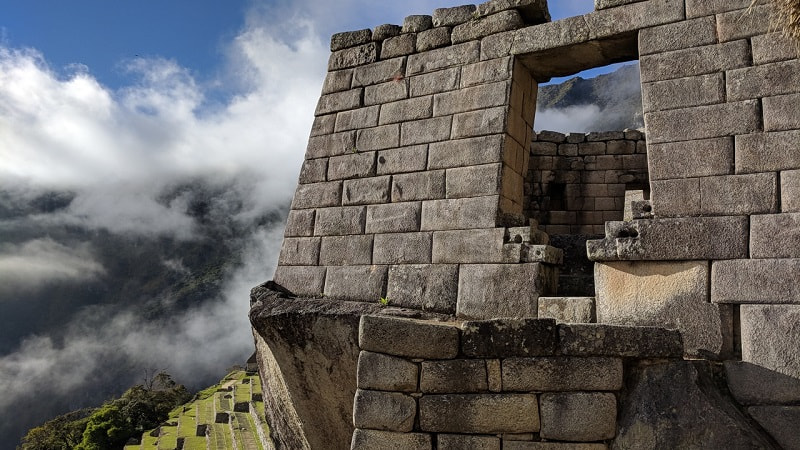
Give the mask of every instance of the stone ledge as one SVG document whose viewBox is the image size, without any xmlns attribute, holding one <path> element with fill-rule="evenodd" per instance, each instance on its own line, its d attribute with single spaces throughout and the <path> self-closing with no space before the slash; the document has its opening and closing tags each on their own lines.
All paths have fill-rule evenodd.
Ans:
<svg viewBox="0 0 800 450">
<path fill-rule="evenodd" d="M 595 324 L 559 324 L 558 328 L 559 348 L 561 354 L 573 356 L 599 356 L 649 358 L 681 358 L 683 354 L 683 342 L 679 331 L 653 327 L 641 327 Z"/>
<path fill-rule="evenodd" d="M 555 354 L 556 344 L 556 329 L 555 320 L 549 319 L 492 319 L 494 320 L 472 321 L 465 322 L 462 327 L 462 336 L 461 349 L 463 354 L 469 357 L 501 358 L 508 357 L 546 356 Z"/>
<path fill-rule="evenodd" d="M 359 345 L 362 350 L 384 353 L 392 355 L 416 358 L 439 359 L 450 359 L 457 356 L 459 349 L 459 331 L 455 323 L 429 322 L 410 319 L 381 316 L 363 316 L 359 328 Z"/>
</svg>

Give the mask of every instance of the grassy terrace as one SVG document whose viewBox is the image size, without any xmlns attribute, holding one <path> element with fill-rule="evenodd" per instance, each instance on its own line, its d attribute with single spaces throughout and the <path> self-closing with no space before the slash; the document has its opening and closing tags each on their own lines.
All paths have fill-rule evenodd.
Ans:
<svg viewBox="0 0 800 450">
<path fill-rule="evenodd" d="M 274 448 L 271 442 L 264 442 L 260 439 L 256 424 L 260 423 L 264 428 L 264 435 L 269 436 L 264 415 L 264 405 L 261 399 L 262 390 L 259 375 L 235 370 L 217 384 L 199 392 L 191 402 L 178 407 L 170 413 L 169 419 L 155 432 L 151 430 L 143 433 L 140 444 L 125 446 L 125 450 L 173 450 L 177 449 L 190 450 L 230 450 L 234 448 L 234 439 L 237 450 L 268 450 Z M 234 403 L 250 403 L 250 411 L 256 411 L 257 419 L 246 412 L 234 412 Z M 222 421 L 226 416 L 218 413 L 227 413 L 227 422 L 215 423 L 218 417 Z M 198 436 L 198 428 L 205 428 L 205 434 Z"/>
</svg>

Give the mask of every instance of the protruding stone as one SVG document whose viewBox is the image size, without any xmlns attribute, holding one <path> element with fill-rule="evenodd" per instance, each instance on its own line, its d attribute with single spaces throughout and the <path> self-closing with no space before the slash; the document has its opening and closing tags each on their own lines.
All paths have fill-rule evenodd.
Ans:
<svg viewBox="0 0 800 450">
<path fill-rule="evenodd" d="M 465 322 L 463 326 L 462 339 L 462 351 L 465 356 L 478 358 L 493 358 L 544 356 L 553 355 L 556 349 L 556 325 L 553 319 L 494 319 L 490 320 Z"/>
<path fill-rule="evenodd" d="M 637 327 L 596 324 L 558 324 L 559 347 L 562 354 L 578 356 L 599 356 L 653 358 L 680 358 L 683 354 L 683 345 L 680 333 L 676 330 L 652 327 Z"/>
<path fill-rule="evenodd" d="M 433 11 L 432 22 L 434 27 L 444 27 L 458 25 L 474 18 L 476 10 L 476 5 L 463 5 L 449 8 L 438 8 Z"/>
<path fill-rule="evenodd" d="M 330 50 L 333 52 L 347 48 L 352 47 L 370 42 L 373 32 L 369 29 L 364 29 L 362 30 L 337 33 L 332 36 L 330 44 Z"/>
<path fill-rule="evenodd" d="M 372 41 L 382 41 L 389 38 L 400 35 L 402 31 L 402 27 L 398 25 L 390 24 L 383 24 L 374 28 L 372 35 Z"/>
<path fill-rule="evenodd" d="M 402 33 L 414 33 L 424 31 L 429 29 L 433 27 L 432 17 L 427 15 L 410 15 L 405 18 L 402 28 Z"/>
<path fill-rule="evenodd" d="M 493 34 L 516 29 L 523 27 L 523 21 L 519 12 L 515 10 L 508 10 L 487 16 L 481 17 L 475 20 L 471 20 L 456 26 L 453 29 L 451 38 L 453 43 L 459 43 L 479 39 Z"/>
<path fill-rule="evenodd" d="M 524 19 L 526 24 L 538 24 L 551 21 L 551 19 L 546 0 L 489 0 L 477 6 L 477 15 L 481 17 L 513 9 L 519 11 Z"/>
<path fill-rule="evenodd" d="M 381 316 L 364 316 L 361 321 L 359 333 L 359 344 L 362 350 L 365 350 L 413 358 L 440 359 L 448 359 L 453 358 L 458 354 L 459 346 L 459 329 L 451 324 Z"/>
</svg>

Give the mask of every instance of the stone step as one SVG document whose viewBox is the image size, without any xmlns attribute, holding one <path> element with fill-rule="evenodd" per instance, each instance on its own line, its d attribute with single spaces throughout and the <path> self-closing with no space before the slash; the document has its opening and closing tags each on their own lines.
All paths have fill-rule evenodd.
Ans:
<svg viewBox="0 0 800 450">
<path fill-rule="evenodd" d="M 551 318 L 561 323 L 596 323 L 595 302 L 595 297 L 539 297 L 538 302 L 538 318 Z"/>
</svg>

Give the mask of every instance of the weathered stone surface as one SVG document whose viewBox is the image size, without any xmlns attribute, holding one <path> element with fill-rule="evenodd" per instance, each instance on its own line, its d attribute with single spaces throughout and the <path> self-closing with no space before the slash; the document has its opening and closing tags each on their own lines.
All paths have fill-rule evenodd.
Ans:
<svg viewBox="0 0 800 450">
<path fill-rule="evenodd" d="M 733 351 L 733 320 L 731 308 L 710 303 L 708 296 L 709 276 L 709 263 L 705 261 L 681 261 L 677 262 L 619 262 L 599 263 L 595 265 L 595 275 L 597 319 L 599 323 L 641 326 L 657 326 L 680 330 L 683 340 L 685 353 L 693 357 L 718 358 L 728 356 Z"/>
<path fill-rule="evenodd" d="M 618 429 L 612 449 L 661 448 L 774 448 L 739 410 L 733 401 L 718 389 L 709 363 L 701 361 L 671 361 L 661 363 L 631 367 L 626 378 L 626 388 L 620 398 Z"/>
<path fill-rule="evenodd" d="M 751 215 L 750 236 L 750 257 L 754 259 L 763 258 L 793 258 L 800 257 L 800 214 L 776 214 L 772 215 Z"/>
<path fill-rule="evenodd" d="M 652 209 L 657 217 L 693 216 L 700 215 L 700 201 L 699 178 L 688 178 L 684 179 L 651 180 L 651 195 Z"/>
<path fill-rule="evenodd" d="M 291 206 L 293 210 L 340 205 L 341 198 L 341 190 L 342 186 L 341 182 L 327 182 L 325 183 L 316 183 L 312 184 L 298 185 Z"/>
<path fill-rule="evenodd" d="M 571 46 L 589 40 L 589 29 L 584 18 L 579 16 L 542 24 L 534 27 L 527 27 L 519 30 L 514 33 L 514 40 L 511 50 L 511 54 L 521 54 L 538 52 L 551 49 Z"/>
<path fill-rule="evenodd" d="M 758 173 L 743 175 L 732 175 L 700 178 L 699 184 L 701 203 L 701 213 L 715 215 L 739 215 L 777 212 L 778 204 L 777 190 L 778 190 L 776 173 Z"/>
<path fill-rule="evenodd" d="M 724 303 L 800 303 L 800 286 L 795 282 L 800 276 L 800 259 L 738 259 L 740 260 L 716 261 L 712 264 L 711 300 L 715 302 Z"/>
<path fill-rule="evenodd" d="M 320 159 L 312 159 L 304 161 L 301 170 L 299 178 L 299 184 L 308 184 L 327 181 L 326 175 L 328 168 L 328 158 L 322 158 Z"/>
<path fill-rule="evenodd" d="M 794 60 L 793 61 L 781 62 L 750 67 L 730 71 L 726 76 L 728 99 L 730 101 L 740 100 L 785 94 L 798 93 L 800 90 L 800 61 Z"/>
<path fill-rule="evenodd" d="M 402 202 L 436 199 L 443 199 L 446 195 L 445 188 L 445 170 L 413 173 L 398 175 L 394 175 L 392 179 L 392 202 Z"/>
<path fill-rule="evenodd" d="M 301 299 L 283 298 L 280 293 L 269 289 L 267 283 L 252 290 L 250 317 L 254 330 L 259 368 L 264 389 L 264 403 L 271 437 L 276 444 L 293 449 L 334 448 L 348 448 L 353 430 L 353 399 L 356 389 L 356 367 L 359 350 L 357 341 L 359 317 L 366 313 L 377 313 L 380 309 L 379 305 L 314 299 Z"/>
<path fill-rule="evenodd" d="M 558 322 L 575 323 L 591 323 L 595 321 L 595 301 L 594 297 L 539 297 L 538 302 L 538 318 L 552 318 Z"/>
<path fill-rule="evenodd" d="M 651 0 L 645 3 L 638 2 L 610 9 L 601 10 L 584 16 L 590 31 L 590 39 L 616 38 L 623 33 L 634 31 L 644 28 L 685 20 L 683 1 L 675 0 Z"/>
<path fill-rule="evenodd" d="M 553 319 L 493 319 L 492 320 L 474 321 L 465 322 L 462 327 L 462 353 L 468 357 L 485 358 L 521 357 L 544 356 L 553 355 L 556 349 L 556 325 Z"/>
<path fill-rule="evenodd" d="M 391 37 L 398 36 L 402 31 L 402 27 L 398 25 L 392 24 L 383 24 L 375 27 L 373 31 L 372 38 L 373 41 L 382 41 Z"/>
<path fill-rule="evenodd" d="M 306 158 L 320 158 L 335 155 L 339 155 L 351 153 L 355 147 L 355 133 L 348 130 L 348 132 L 337 133 L 329 135 L 318 136 L 310 137 L 306 152 Z"/>
<path fill-rule="evenodd" d="M 648 151 L 649 175 L 651 180 L 697 177 L 732 174 L 734 169 L 734 140 L 730 137 L 721 137 L 719 138 L 660 144 L 650 144 Z M 743 136 L 737 136 L 738 140 Z"/>
<path fill-rule="evenodd" d="M 336 114 L 330 114 L 322 116 L 318 116 L 314 118 L 310 135 L 311 137 L 324 135 L 333 133 L 335 128 L 335 124 Z"/>
<path fill-rule="evenodd" d="M 800 94 L 783 95 L 763 98 L 762 102 L 764 122 L 764 129 L 768 131 L 793 130 L 800 129 L 800 113 L 797 106 L 800 101 Z"/>
<path fill-rule="evenodd" d="M 402 307 L 453 314 L 456 307 L 458 284 L 458 265 L 432 264 L 415 265 L 405 264 L 390 267 L 387 293 L 387 298 L 390 304 Z"/>
<path fill-rule="evenodd" d="M 611 8 L 625 5 L 637 2 L 643 0 L 594 0 L 595 10 L 598 10 Z"/>
<path fill-rule="evenodd" d="M 502 361 L 503 390 L 511 391 L 615 391 L 622 389 L 623 379 L 623 370 L 622 359 L 617 358 L 569 357 L 539 357 L 535 358 L 508 358 Z"/>
<path fill-rule="evenodd" d="M 445 93 L 437 94 L 434 99 L 434 116 L 441 116 L 504 105 L 509 102 L 510 90 L 511 84 L 507 81 L 500 81 L 498 82 L 479 85 Z"/>
<path fill-rule="evenodd" d="M 483 61 L 507 57 L 511 55 L 512 46 L 514 41 L 514 36 L 517 31 L 508 31 L 502 33 L 494 34 L 486 37 L 481 40 L 481 55 L 480 59 Z"/>
<path fill-rule="evenodd" d="M 642 96 L 643 112 L 647 112 L 716 104 L 725 102 L 725 83 L 723 73 L 711 74 L 642 84 Z"/>
<path fill-rule="evenodd" d="M 387 266 L 352 266 L 328 267 L 324 292 L 327 297 L 369 302 L 378 302 L 385 294 L 386 279 L 388 270 Z"/>
<path fill-rule="evenodd" d="M 294 210 L 289 211 L 284 234 L 285 237 L 289 237 L 312 236 L 314 227 L 315 210 Z"/>
<path fill-rule="evenodd" d="M 412 431 L 416 414 L 416 401 L 412 397 L 400 393 L 364 390 L 359 388 L 354 396 L 353 415 L 353 420 L 356 428 L 362 428 L 389 431 L 408 432 Z"/>
<path fill-rule="evenodd" d="M 669 52 L 643 56 L 640 60 L 641 82 L 657 81 L 700 75 L 741 68 L 749 66 L 750 54 L 750 49 L 746 40 L 741 40 L 721 44 L 702 46 Z"/>
<path fill-rule="evenodd" d="M 375 150 L 381 150 L 389 148 L 395 148 L 400 146 L 400 130 L 398 124 L 391 124 L 377 127 L 358 130 L 355 143 L 355 152 L 367 152 Z"/>
<path fill-rule="evenodd" d="M 330 157 L 327 167 L 328 179 L 332 181 L 336 180 L 374 176 L 376 168 L 376 152 L 366 152 L 364 153 L 353 153 L 346 155 Z"/>
<path fill-rule="evenodd" d="M 459 66 L 479 61 L 480 55 L 480 43 L 476 41 L 455 45 L 409 56 L 407 67 L 407 75 L 413 75 L 437 70 L 455 66 Z"/>
<path fill-rule="evenodd" d="M 433 447 L 430 434 L 416 433 L 403 433 L 373 430 L 364 430 L 358 429 L 354 432 L 351 446 L 351 450 L 429 450 Z"/>
<path fill-rule="evenodd" d="M 736 137 L 736 153 L 735 164 L 737 173 L 747 173 L 786 170 L 800 168 L 800 131 L 795 131 L 755 133 Z"/>
<path fill-rule="evenodd" d="M 800 49 L 797 48 L 796 44 L 791 38 L 780 33 L 770 33 L 764 35 L 752 37 L 751 41 L 752 45 L 753 61 L 757 65 L 793 59 L 800 57 Z"/>
<path fill-rule="evenodd" d="M 381 234 L 375 235 L 373 254 L 373 264 L 425 264 L 431 262 L 431 252 L 432 232 L 416 232 L 414 233 L 399 233 Z"/>
<path fill-rule="evenodd" d="M 686 0 L 686 7 L 687 17 L 690 18 L 712 15 L 729 11 L 746 8 L 750 6 L 752 0 Z M 740 11 L 743 13 L 746 11 Z"/>
<path fill-rule="evenodd" d="M 448 116 L 443 117 L 437 117 L 409 122 L 405 122 L 401 124 L 401 134 L 400 145 L 407 146 L 442 141 L 449 139 L 451 132 L 452 117 Z"/>
<path fill-rule="evenodd" d="M 424 31 L 433 27 L 432 17 L 427 15 L 410 15 L 405 18 L 402 28 L 402 33 L 414 33 Z"/>
<path fill-rule="evenodd" d="M 451 45 L 451 29 L 448 27 L 439 27 L 421 32 L 417 34 L 416 45 L 416 51 L 419 53 L 426 52 L 430 50 Z"/>
<path fill-rule="evenodd" d="M 540 263 L 527 263 L 523 264 L 476 264 L 462 265 L 459 274 L 459 290 L 456 316 L 479 319 L 499 317 L 518 318 L 536 316 L 538 308 L 537 300 L 540 295 L 554 294 L 557 284 L 557 270 Z"/>
<path fill-rule="evenodd" d="M 281 248 L 279 258 L 279 264 L 284 265 L 306 265 L 310 266 L 317 265 L 320 253 L 320 238 L 306 237 L 301 237 L 297 238 L 284 238 Z"/>
<path fill-rule="evenodd" d="M 369 265 L 372 261 L 372 255 L 373 237 L 370 235 L 353 235 L 349 236 L 329 236 L 323 237 L 319 253 L 319 264 L 325 266 L 356 265 Z"/>
<path fill-rule="evenodd" d="M 453 434 L 437 434 L 437 450 L 460 450 L 464 449 L 479 450 L 500 450 L 501 441 L 498 437 L 491 436 L 459 435 Z"/>
<path fill-rule="evenodd" d="M 352 110 L 339 112 L 337 115 L 335 126 L 335 131 L 338 132 L 377 126 L 378 118 L 379 106 L 371 106 Z"/>
<path fill-rule="evenodd" d="M 366 351 L 362 351 L 359 356 L 357 371 L 357 384 L 359 389 L 407 392 L 415 392 L 417 388 L 419 372 L 418 365 L 401 358 Z"/>
<path fill-rule="evenodd" d="M 374 42 L 362 45 L 337 51 L 331 54 L 328 65 L 328 71 L 333 71 L 365 65 L 376 61 L 378 56 L 378 45 Z"/>
<path fill-rule="evenodd" d="M 486 363 L 481 359 L 457 359 L 442 361 L 423 361 L 421 365 L 420 382 L 419 390 L 424 393 L 474 393 L 488 390 Z"/>
<path fill-rule="evenodd" d="M 716 23 L 714 15 L 660 26 L 641 30 L 639 34 L 639 49 L 640 55 L 646 55 L 714 44 L 716 43 Z"/>
<path fill-rule="evenodd" d="M 430 95 L 425 97 L 418 97 L 381 105 L 380 122 L 381 125 L 400 122 L 430 118 L 433 114 L 433 100 Z"/>
<path fill-rule="evenodd" d="M 362 30 L 336 33 L 331 37 L 330 50 L 334 52 L 342 49 L 356 46 L 370 42 L 372 37 L 372 31 L 368 29 L 364 29 Z"/>
<path fill-rule="evenodd" d="M 559 265 L 563 263 L 564 258 L 564 254 L 563 250 L 549 245 L 529 245 L 525 244 L 522 249 L 521 261 L 526 262 L 540 262 L 555 265 Z M 513 249 L 513 244 L 506 246 L 507 250 L 510 245 Z"/>
<path fill-rule="evenodd" d="M 440 359 L 450 359 L 455 357 L 459 350 L 459 329 L 452 323 L 435 322 L 382 316 L 364 316 L 361 321 L 359 331 L 359 346 L 364 350 L 413 358 Z"/>
<path fill-rule="evenodd" d="M 317 210 L 314 235 L 319 236 L 362 234 L 364 230 L 366 211 L 366 207 L 360 206 L 350 206 L 346 207 L 322 208 Z"/>
<path fill-rule="evenodd" d="M 322 88 L 322 94 L 327 94 L 347 90 L 351 88 L 352 75 L 353 71 L 352 69 L 347 69 L 338 71 L 328 72 Z"/>
<path fill-rule="evenodd" d="M 428 154 L 426 145 L 416 145 L 418 146 L 404 147 L 393 149 L 385 150 L 378 152 L 378 159 L 377 172 L 379 175 L 424 171 L 427 165 L 427 156 Z"/>
<path fill-rule="evenodd" d="M 741 332 L 742 360 L 749 362 L 781 374 L 795 378 L 800 378 L 800 330 L 797 325 L 800 321 L 800 305 L 742 305 L 740 309 L 741 319 Z"/>
<path fill-rule="evenodd" d="M 514 9 L 520 12 L 525 20 L 525 24 L 538 24 L 550 21 L 550 16 L 546 0 L 490 0 L 483 3 L 479 4 L 476 11 L 478 16 L 485 16 L 508 10 Z"/>
<path fill-rule="evenodd" d="M 403 76 L 405 69 L 406 58 L 402 57 L 390 59 L 358 67 L 354 71 L 352 84 L 355 87 L 371 85 L 389 81 Z"/>
<path fill-rule="evenodd" d="M 507 10 L 490 15 L 480 17 L 474 20 L 470 20 L 454 27 L 452 31 L 452 42 L 457 44 L 482 38 L 493 34 L 516 29 L 523 27 L 523 21 L 519 12 L 515 10 Z"/>
<path fill-rule="evenodd" d="M 461 69 L 457 67 L 416 76 L 410 78 L 410 95 L 414 97 L 433 94 L 450 91 L 454 89 L 458 88 L 459 84 Z"/>
<path fill-rule="evenodd" d="M 343 182 L 342 203 L 345 205 L 354 205 L 377 204 L 388 203 L 390 196 L 391 176 L 376 177 L 348 180 Z"/>
<path fill-rule="evenodd" d="M 462 68 L 461 85 L 462 88 L 473 86 L 481 84 L 502 81 L 510 79 L 512 75 L 513 60 L 510 56 L 503 58 L 499 58 L 468 65 Z"/>
<path fill-rule="evenodd" d="M 612 439 L 616 433 L 616 425 L 617 405 L 616 398 L 613 393 L 579 392 L 577 393 L 542 393 L 540 404 L 541 426 L 540 437 L 548 439 L 585 442 Z"/>
<path fill-rule="evenodd" d="M 448 168 L 502 162 L 503 142 L 504 135 L 492 135 L 488 136 L 434 143 L 429 146 L 429 169 Z"/>
<path fill-rule="evenodd" d="M 423 431 L 440 432 L 481 433 L 486 434 L 535 432 L 539 430 L 539 414 L 536 394 L 476 394 L 468 395 L 447 394 L 445 395 L 426 395 L 419 400 L 420 427 Z"/>
<path fill-rule="evenodd" d="M 781 185 L 781 211 L 786 212 L 800 212 L 800 170 L 795 170 L 791 171 L 785 171 L 780 173 Z"/>
<path fill-rule="evenodd" d="M 680 333 L 676 330 L 668 330 L 663 328 L 622 326 L 599 324 L 560 324 L 557 326 L 560 350 L 564 355 L 587 356 L 635 357 L 642 358 L 680 358 L 683 353 L 683 345 Z"/>
<path fill-rule="evenodd" d="M 395 80 L 376 85 L 368 86 L 364 89 L 364 106 L 380 104 L 407 98 L 409 94 L 409 82 L 405 79 Z"/>
<path fill-rule="evenodd" d="M 649 143 L 657 143 L 710 138 L 751 133 L 758 130 L 760 119 L 759 109 L 756 101 L 749 100 L 740 102 L 733 102 L 716 105 L 652 112 L 645 115 L 645 120 L 648 131 Z M 685 123 L 693 123 L 702 124 L 701 126 L 686 128 Z"/>
<path fill-rule="evenodd" d="M 297 295 L 310 297 L 319 296 L 324 290 L 324 286 L 326 275 L 326 268 L 317 266 L 278 266 L 275 271 L 273 278 L 274 282 L 287 289 Z"/>
<path fill-rule="evenodd" d="M 472 19 L 476 9 L 476 5 L 463 5 L 449 8 L 438 8 L 433 11 L 432 21 L 434 27 L 444 27 L 457 25 L 468 21 Z"/>
<path fill-rule="evenodd" d="M 800 422 L 800 407 L 796 406 L 755 406 L 747 409 L 748 413 L 771 435 L 784 450 L 796 450 L 800 449 L 796 425 Z"/>
<path fill-rule="evenodd" d="M 744 11 L 736 11 L 724 13 L 717 15 L 717 28 L 720 42 L 725 42 L 733 40 L 747 38 L 756 35 L 761 35 L 767 33 L 770 29 L 770 23 L 771 5 L 754 5 Z"/>
<path fill-rule="evenodd" d="M 731 216 L 725 217 L 680 218 L 643 220 L 637 220 L 629 222 L 607 222 L 606 227 L 606 237 L 604 241 L 587 240 L 587 251 L 590 260 L 599 261 L 624 260 L 700 260 L 746 258 L 748 250 L 749 223 L 746 217 Z M 726 236 L 725 240 L 718 239 L 719 236 Z"/>
<path fill-rule="evenodd" d="M 512 263 L 521 261 L 518 248 L 516 254 L 510 249 L 506 250 L 504 243 L 505 228 L 489 228 L 483 229 L 444 231 L 434 232 L 432 254 L 434 263 L 454 263 L 458 264 L 491 263 Z M 515 255 L 517 260 L 512 260 Z"/>
<path fill-rule="evenodd" d="M 800 401 L 800 378 L 785 375 L 755 364 L 741 361 L 726 361 L 724 365 L 727 383 L 731 393 L 738 403 L 745 405 L 780 404 L 795 404 Z"/>
<path fill-rule="evenodd" d="M 422 210 L 422 222 L 421 227 L 422 231 L 433 230 L 495 228 L 499 197 L 495 196 L 480 197 L 423 201 Z"/>
<path fill-rule="evenodd" d="M 508 115 L 508 107 L 497 107 L 493 108 L 463 113 L 453 116 L 452 127 L 452 138 L 456 139 L 501 133 L 506 130 Z"/>
<path fill-rule="evenodd" d="M 415 50 L 416 44 L 416 39 L 417 35 L 413 33 L 408 33 L 386 39 L 381 45 L 381 59 L 388 59 L 412 54 Z"/>
<path fill-rule="evenodd" d="M 446 178 L 446 190 L 447 198 L 451 198 L 472 197 L 484 195 L 495 195 L 500 193 L 502 164 L 498 163 L 483 165 L 449 169 L 448 168 Z"/>
<path fill-rule="evenodd" d="M 385 233 L 408 232 L 418 231 L 420 226 L 421 202 L 405 202 L 399 203 L 380 205 L 371 205 L 367 207 L 367 211 L 365 232 L 369 234 L 376 233 Z"/>
</svg>

